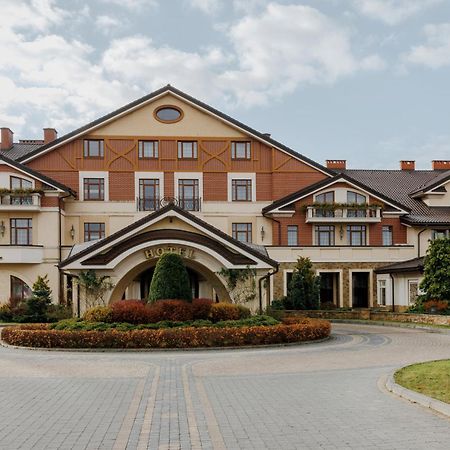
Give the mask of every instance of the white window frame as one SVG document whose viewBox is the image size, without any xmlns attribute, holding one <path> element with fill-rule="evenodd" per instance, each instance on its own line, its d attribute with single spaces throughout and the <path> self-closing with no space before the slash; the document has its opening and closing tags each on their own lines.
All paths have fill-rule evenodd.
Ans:
<svg viewBox="0 0 450 450">
<path fill-rule="evenodd" d="M 104 178 L 104 200 L 99 200 L 97 201 L 109 202 L 109 171 L 79 171 L 79 188 L 78 192 L 80 201 L 84 201 L 84 178 Z"/>
<path fill-rule="evenodd" d="M 228 202 L 232 202 L 232 180 L 251 180 L 252 185 L 251 192 L 251 200 L 252 202 L 256 201 L 256 173 L 252 172 L 252 173 L 232 172 L 227 174 L 227 198 Z"/>
</svg>

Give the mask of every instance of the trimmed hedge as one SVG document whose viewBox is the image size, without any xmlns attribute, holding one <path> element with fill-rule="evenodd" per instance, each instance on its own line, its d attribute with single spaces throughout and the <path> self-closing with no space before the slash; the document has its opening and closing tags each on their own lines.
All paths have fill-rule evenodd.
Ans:
<svg viewBox="0 0 450 450">
<path fill-rule="evenodd" d="M 6 344 L 29 347 L 52 348 L 126 348 L 130 349 L 149 348 L 188 348 L 211 347 L 227 347 L 251 345 L 281 344 L 315 340 L 328 337 L 331 329 L 329 322 L 317 319 L 304 319 L 303 322 L 290 325 L 258 326 L 235 328 L 206 327 L 198 328 L 189 327 L 181 328 L 167 328 L 154 330 L 148 329 L 125 331 L 112 330 L 100 331 L 70 331 L 49 329 L 47 324 L 13 326 L 3 329 L 2 338 Z"/>
</svg>

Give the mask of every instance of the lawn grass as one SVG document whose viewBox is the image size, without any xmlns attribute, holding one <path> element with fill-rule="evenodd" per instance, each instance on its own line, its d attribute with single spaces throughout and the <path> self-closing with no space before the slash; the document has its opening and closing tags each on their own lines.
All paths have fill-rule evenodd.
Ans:
<svg viewBox="0 0 450 450">
<path fill-rule="evenodd" d="M 450 404 L 450 360 L 443 360 L 441 361 L 435 361 L 412 365 L 403 368 L 396 372 L 394 376 L 395 381 L 402 386 L 420 393 Z"/>
</svg>

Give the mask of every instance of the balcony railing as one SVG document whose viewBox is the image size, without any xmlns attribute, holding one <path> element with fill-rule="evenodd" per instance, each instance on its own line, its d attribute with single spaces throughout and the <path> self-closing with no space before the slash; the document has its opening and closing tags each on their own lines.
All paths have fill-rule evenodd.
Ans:
<svg viewBox="0 0 450 450">
<path fill-rule="evenodd" d="M 39 209 L 41 206 L 41 195 L 38 193 L 28 193 L 24 194 L 10 193 L 0 194 L 0 209 L 5 210 L 30 210 Z"/>
<path fill-rule="evenodd" d="M 331 209 L 318 206 L 308 206 L 306 209 L 306 222 L 347 222 L 375 223 L 381 221 L 381 207 L 373 206 L 365 208 L 339 207 Z"/>
<path fill-rule="evenodd" d="M 201 211 L 201 198 L 184 198 L 164 197 L 162 198 L 136 198 L 137 207 L 138 211 L 156 211 L 165 206 L 172 204 L 176 205 L 183 209 L 187 211 Z"/>
</svg>

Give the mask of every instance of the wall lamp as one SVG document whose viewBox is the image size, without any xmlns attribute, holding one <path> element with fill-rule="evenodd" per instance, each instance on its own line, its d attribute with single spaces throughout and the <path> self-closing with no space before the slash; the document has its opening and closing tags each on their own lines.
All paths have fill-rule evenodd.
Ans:
<svg viewBox="0 0 450 450">
<path fill-rule="evenodd" d="M 339 236 L 340 234 L 340 239 L 342 242 L 344 235 L 344 229 L 342 225 L 340 225 Z"/>
<path fill-rule="evenodd" d="M 264 226 L 261 226 L 260 235 L 261 233 L 261 238 L 262 242 L 264 240 L 265 234 Z"/>
<path fill-rule="evenodd" d="M 1 221 L 0 226 L 0 233 L 3 238 L 4 236 L 6 231 L 6 227 L 5 226 L 4 221 Z"/>
<path fill-rule="evenodd" d="M 70 230 L 70 236 L 73 241 L 75 237 L 75 231 L 73 223 Z"/>
</svg>

